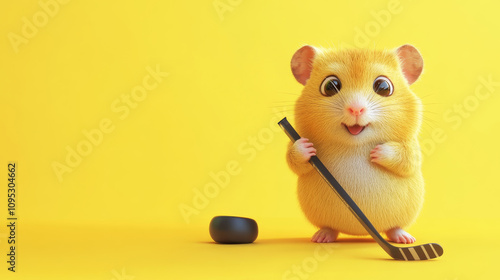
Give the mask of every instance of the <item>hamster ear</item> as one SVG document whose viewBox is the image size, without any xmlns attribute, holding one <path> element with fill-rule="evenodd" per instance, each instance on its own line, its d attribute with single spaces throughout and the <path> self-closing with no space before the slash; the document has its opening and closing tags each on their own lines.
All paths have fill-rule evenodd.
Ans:
<svg viewBox="0 0 500 280">
<path fill-rule="evenodd" d="M 414 83 L 419 77 L 422 72 L 423 68 L 423 59 L 421 55 L 417 49 L 413 46 L 408 44 L 397 48 L 396 52 L 399 59 L 401 63 L 401 67 L 403 72 L 403 74 L 410 85 Z"/>
<path fill-rule="evenodd" d="M 317 50 L 313 46 L 305 45 L 295 52 L 292 58 L 291 63 L 291 69 L 294 76 L 299 83 L 305 85 L 310 76 L 312 69 L 313 60 Z"/>
</svg>

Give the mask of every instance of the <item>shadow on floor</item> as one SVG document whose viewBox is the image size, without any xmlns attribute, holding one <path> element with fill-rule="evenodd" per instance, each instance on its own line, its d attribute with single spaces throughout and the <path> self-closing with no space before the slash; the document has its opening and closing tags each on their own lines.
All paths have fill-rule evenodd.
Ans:
<svg viewBox="0 0 500 280">
<path fill-rule="evenodd" d="M 294 243 L 312 243 L 310 239 L 311 238 L 277 238 L 273 239 L 258 239 L 255 241 L 256 243 L 269 244 L 273 244 Z M 372 238 L 364 237 L 340 237 L 333 243 L 375 243 L 375 242 Z"/>
<path fill-rule="evenodd" d="M 310 238 L 297 237 L 298 238 L 281 238 L 259 239 L 258 237 L 254 244 L 289 244 L 308 243 L 312 243 Z M 376 243 L 372 238 L 366 237 L 343 237 L 345 238 L 340 237 L 333 243 L 344 244 L 349 244 L 372 243 Z M 218 244 L 213 241 L 201 241 L 197 243 L 206 244 Z M 245 245 L 244 243 L 239 245 Z M 232 244 L 227 244 L 230 245 Z"/>
</svg>

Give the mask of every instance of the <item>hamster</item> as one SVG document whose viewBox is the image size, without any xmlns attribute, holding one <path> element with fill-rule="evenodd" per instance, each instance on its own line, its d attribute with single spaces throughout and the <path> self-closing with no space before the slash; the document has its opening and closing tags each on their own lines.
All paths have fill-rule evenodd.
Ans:
<svg viewBox="0 0 500 280">
<path fill-rule="evenodd" d="M 367 235 L 366 231 L 344 204 L 308 162 L 311 156 L 317 153 L 325 165 L 377 229 L 386 234 L 389 241 L 400 243 L 413 243 L 416 239 L 404 230 L 415 221 L 423 205 L 424 193 L 424 182 L 421 171 L 421 153 L 417 137 L 422 123 L 422 105 L 420 99 L 408 87 L 418 79 L 423 69 L 423 59 L 418 50 L 410 44 L 391 50 L 365 50 L 347 49 L 343 50 L 325 49 L 305 45 L 293 55 L 291 62 L 292 72 L 297 81 L 305 86 L 295 105 L 295 119 L 297 131 L 304 137 L 287 147 L 287 162 L 292 171 L 298 175 L 298 197 L 302 210 L 309 221 L 320 229 L 312 236 L 312 242 L 334 242 L 340 233 L 352 235 Z"/>
</svg>

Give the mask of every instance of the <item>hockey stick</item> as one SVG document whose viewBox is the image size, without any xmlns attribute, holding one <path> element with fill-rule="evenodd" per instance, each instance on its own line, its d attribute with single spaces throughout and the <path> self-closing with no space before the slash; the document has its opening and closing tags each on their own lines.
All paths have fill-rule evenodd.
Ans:
<svg viewBox="0 0 500 280">
<path fill-rule="evenodd" d="M 317 156 L 312 156 L 309 161 L 312 165 L 319 173 L 328 184 L 346 205 L 349 209 L 368 232 L 385 251 L 393 258 L 399 260 L 411 261 L 416 260 L 426 260 L 436 258 L 443 254 L 443 249 L 439 244 L 433 243 L 410 247 L 396 247 L 387 242 L 378 232 L 357 205 L 337 181 L 320 160 Z M 278 124 L 285 132 L 292 142 L 294 142 L 301 138 L 299 135 L 287 120 L 285 116 Z"/>
</svg>

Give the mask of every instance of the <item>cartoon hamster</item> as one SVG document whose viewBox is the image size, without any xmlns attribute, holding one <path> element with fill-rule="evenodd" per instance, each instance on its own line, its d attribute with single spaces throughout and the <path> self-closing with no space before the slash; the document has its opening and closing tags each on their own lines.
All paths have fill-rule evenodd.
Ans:
<svg viewBox="0 0 500 280">
<path fill-rule="evenodd" d="M 385 233 L 390 241 L 400 243 L 413 243 L 416 239 L 404 230 L 415 221 L 422 207 L 424 195 L 424 182 L 421 171 L 421 152 L 417 138 L 422 120 L 422 107 L 420 99 L 408 87 L 417 80 L 423 70 L 423 60 L 418 50 L 410 45 L 404 45 L 394 50 L 335 50 L 304 46 L 295 53 L 291 61 L 292 72 L 298 82 L 305 86 L 295 105 L 295 119 L 297 131 L 304 137 L 288 146 L 287 161 L 292 171 L 298 175 L 298 196 L 301 207 L 309 221 L 320 229 L 312 237 L 312 242 L 334 242 L 340 232 L 351 235 L 367 235 L 366 231 L 349 210 L 308 162 L 312 155 L 318 155 L 325 165 L 378 230 Z"/>
</svg>

